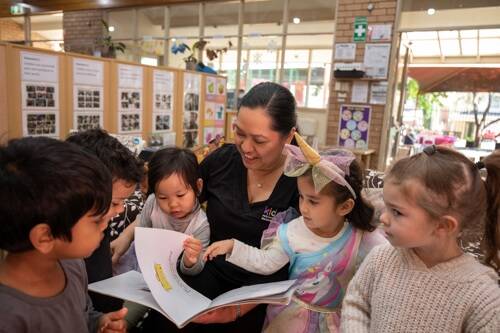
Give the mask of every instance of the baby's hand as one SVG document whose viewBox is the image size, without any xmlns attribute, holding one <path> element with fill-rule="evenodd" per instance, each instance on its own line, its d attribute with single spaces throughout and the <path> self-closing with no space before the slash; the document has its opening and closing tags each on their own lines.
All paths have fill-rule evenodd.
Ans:
<svg viewBox="0 0 500 333">
<path fill-rule="evenodd" d="M 207 260 L 207 258 L 211 260 L 217 256 L 226 254 L 231 253 L 234 245 L 234 241 L 233 239 L 229 239 L 229 240 L 218 241 L 213 243 L 209 246 L 205 252 L 204 256 L 204 260 Z"/>
<path fill-rule="evenodd" d="M 189 268 L 195 265 L 203 248 L 201 241 L 197 239 L 190 236 L 190 237 L 186 238 L 183 244 L 184 253 L 183 258 L 183 262 L 185 267 Z"/>
</svg>

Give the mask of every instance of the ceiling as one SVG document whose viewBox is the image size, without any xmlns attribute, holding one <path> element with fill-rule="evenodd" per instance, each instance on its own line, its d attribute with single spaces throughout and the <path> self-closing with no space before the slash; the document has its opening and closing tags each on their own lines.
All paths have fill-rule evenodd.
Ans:
<svg viewBox="0 0 500 333">
<path fill-rule="evenodd" d="M 472 92 L 500 92 L 500 85 L 497 84 L 500 82 L 500 68 L 486 67 L 410 67 L 408 70 L 408 75 L 418 81 L 419 85 L 419 90 L 424 93 L 433 92 L 445 92 L 449 91 Z"/>
<path fill-rule="evenodd" d="M 483 7 L 498 6 L 500 2 L 499 0 L 402 0 L 402 11 L 425 11 L 430 8 L 433 8 L 437 10 L 448 9 L 472 8 Z"/>
</svg>

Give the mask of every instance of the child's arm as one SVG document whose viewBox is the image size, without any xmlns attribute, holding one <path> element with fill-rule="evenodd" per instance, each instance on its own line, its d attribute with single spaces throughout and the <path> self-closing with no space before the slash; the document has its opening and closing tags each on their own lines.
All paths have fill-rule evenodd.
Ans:
<svg viewBox="0 0 500 333">
<path fill-rule="evenodd" d="M 273 274 L 289 262 L 289 257 L 281 245 L 278 237 L 275 237 L 272 242 L 265 249 L 261 249 L 250 246 L 234 239 L 215 242 L 209 246 L 204 256 L 205 259 L 212 259 L 218 255 L 226 254 L 226 260 L 251 272 L 263 275 L 268 275 Z"/>
<path fill-rule="evenodd" d="M 112 255 L 112 262 L 114 265 L 117 264 L 122 255 L 127 251 L 131 244 L 134 239 L 134 232 L 135 228 L 139 223 L 138 218 L 132 223 L 126 227 L 118 237 L 118 238 L 111 242 L 110 246 Z M 137 217 L 140 218 L 141 214 Z"/>
<path fill-rule="evenodd" d="M 137 216 L 135 221 L 126 227 L 116 240 L 115 240 L 110 244 L 112 256 L 112 263 L 117 264 L 120 258 L 127 250 L 134 239 L 134 235 L 135 227 L 152 227 L 152 223 L 151 216 L 153 210 L 155 197 L 151 194 L 146 201 L 142 210 L 140 214 Z"/>
<path fill-rule="evenodd" d="M 192 236 L 185 240 L 183 246 L 184 250 L 180 264 L 180 270 L 183 274 L 190 275 L 197 275 L 203 270 L 204 266 L 203 253 L 203 249 L 206 249 L 210 241 L 210 230 L 209 225 L 206 219 L 203 224 L 196 230 L 194 231 Z"/>
<path fill-rule="evenodd" d="M 341 324 L 340 331 L 345 332 L 370 332 L 371 314 L 371 296 L 374 284 L 376 267 L 374 267 L 376 263 L 376 256 L 375 255 L 378 251 L 375 249 L 369 253 L 352 279 L 349 283 L 346 294 L 343 301 L 342 307 Z"/>
</svg>

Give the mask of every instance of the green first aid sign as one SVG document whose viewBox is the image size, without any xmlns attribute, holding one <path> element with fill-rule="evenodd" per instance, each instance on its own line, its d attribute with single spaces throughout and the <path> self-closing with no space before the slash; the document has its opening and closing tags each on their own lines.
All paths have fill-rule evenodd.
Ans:
<svg viewBox="0 0 500 333">
<path fill-rule="evenodd" d="M 366 40 L 366 36 L 368 28 L 367 18 L 364 16 L 357 16 L 359 17 L 355 17 L 354 26 L 353 42 L 365 42 Z"/>
</svg>

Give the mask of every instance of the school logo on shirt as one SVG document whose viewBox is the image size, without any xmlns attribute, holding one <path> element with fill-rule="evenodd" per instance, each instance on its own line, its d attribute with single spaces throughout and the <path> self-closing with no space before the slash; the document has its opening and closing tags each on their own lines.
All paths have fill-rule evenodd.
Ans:
<svg viewBox="0 0 500 333">
<path fill-rule="evenodd" d="M 278 209 L 273 209 L 272 207 L 268 207 L 266 206 L 263 213 L 261 217 L 261 220 L 269 222 L 275 217 L 278 212 Z"/>
</svg>

